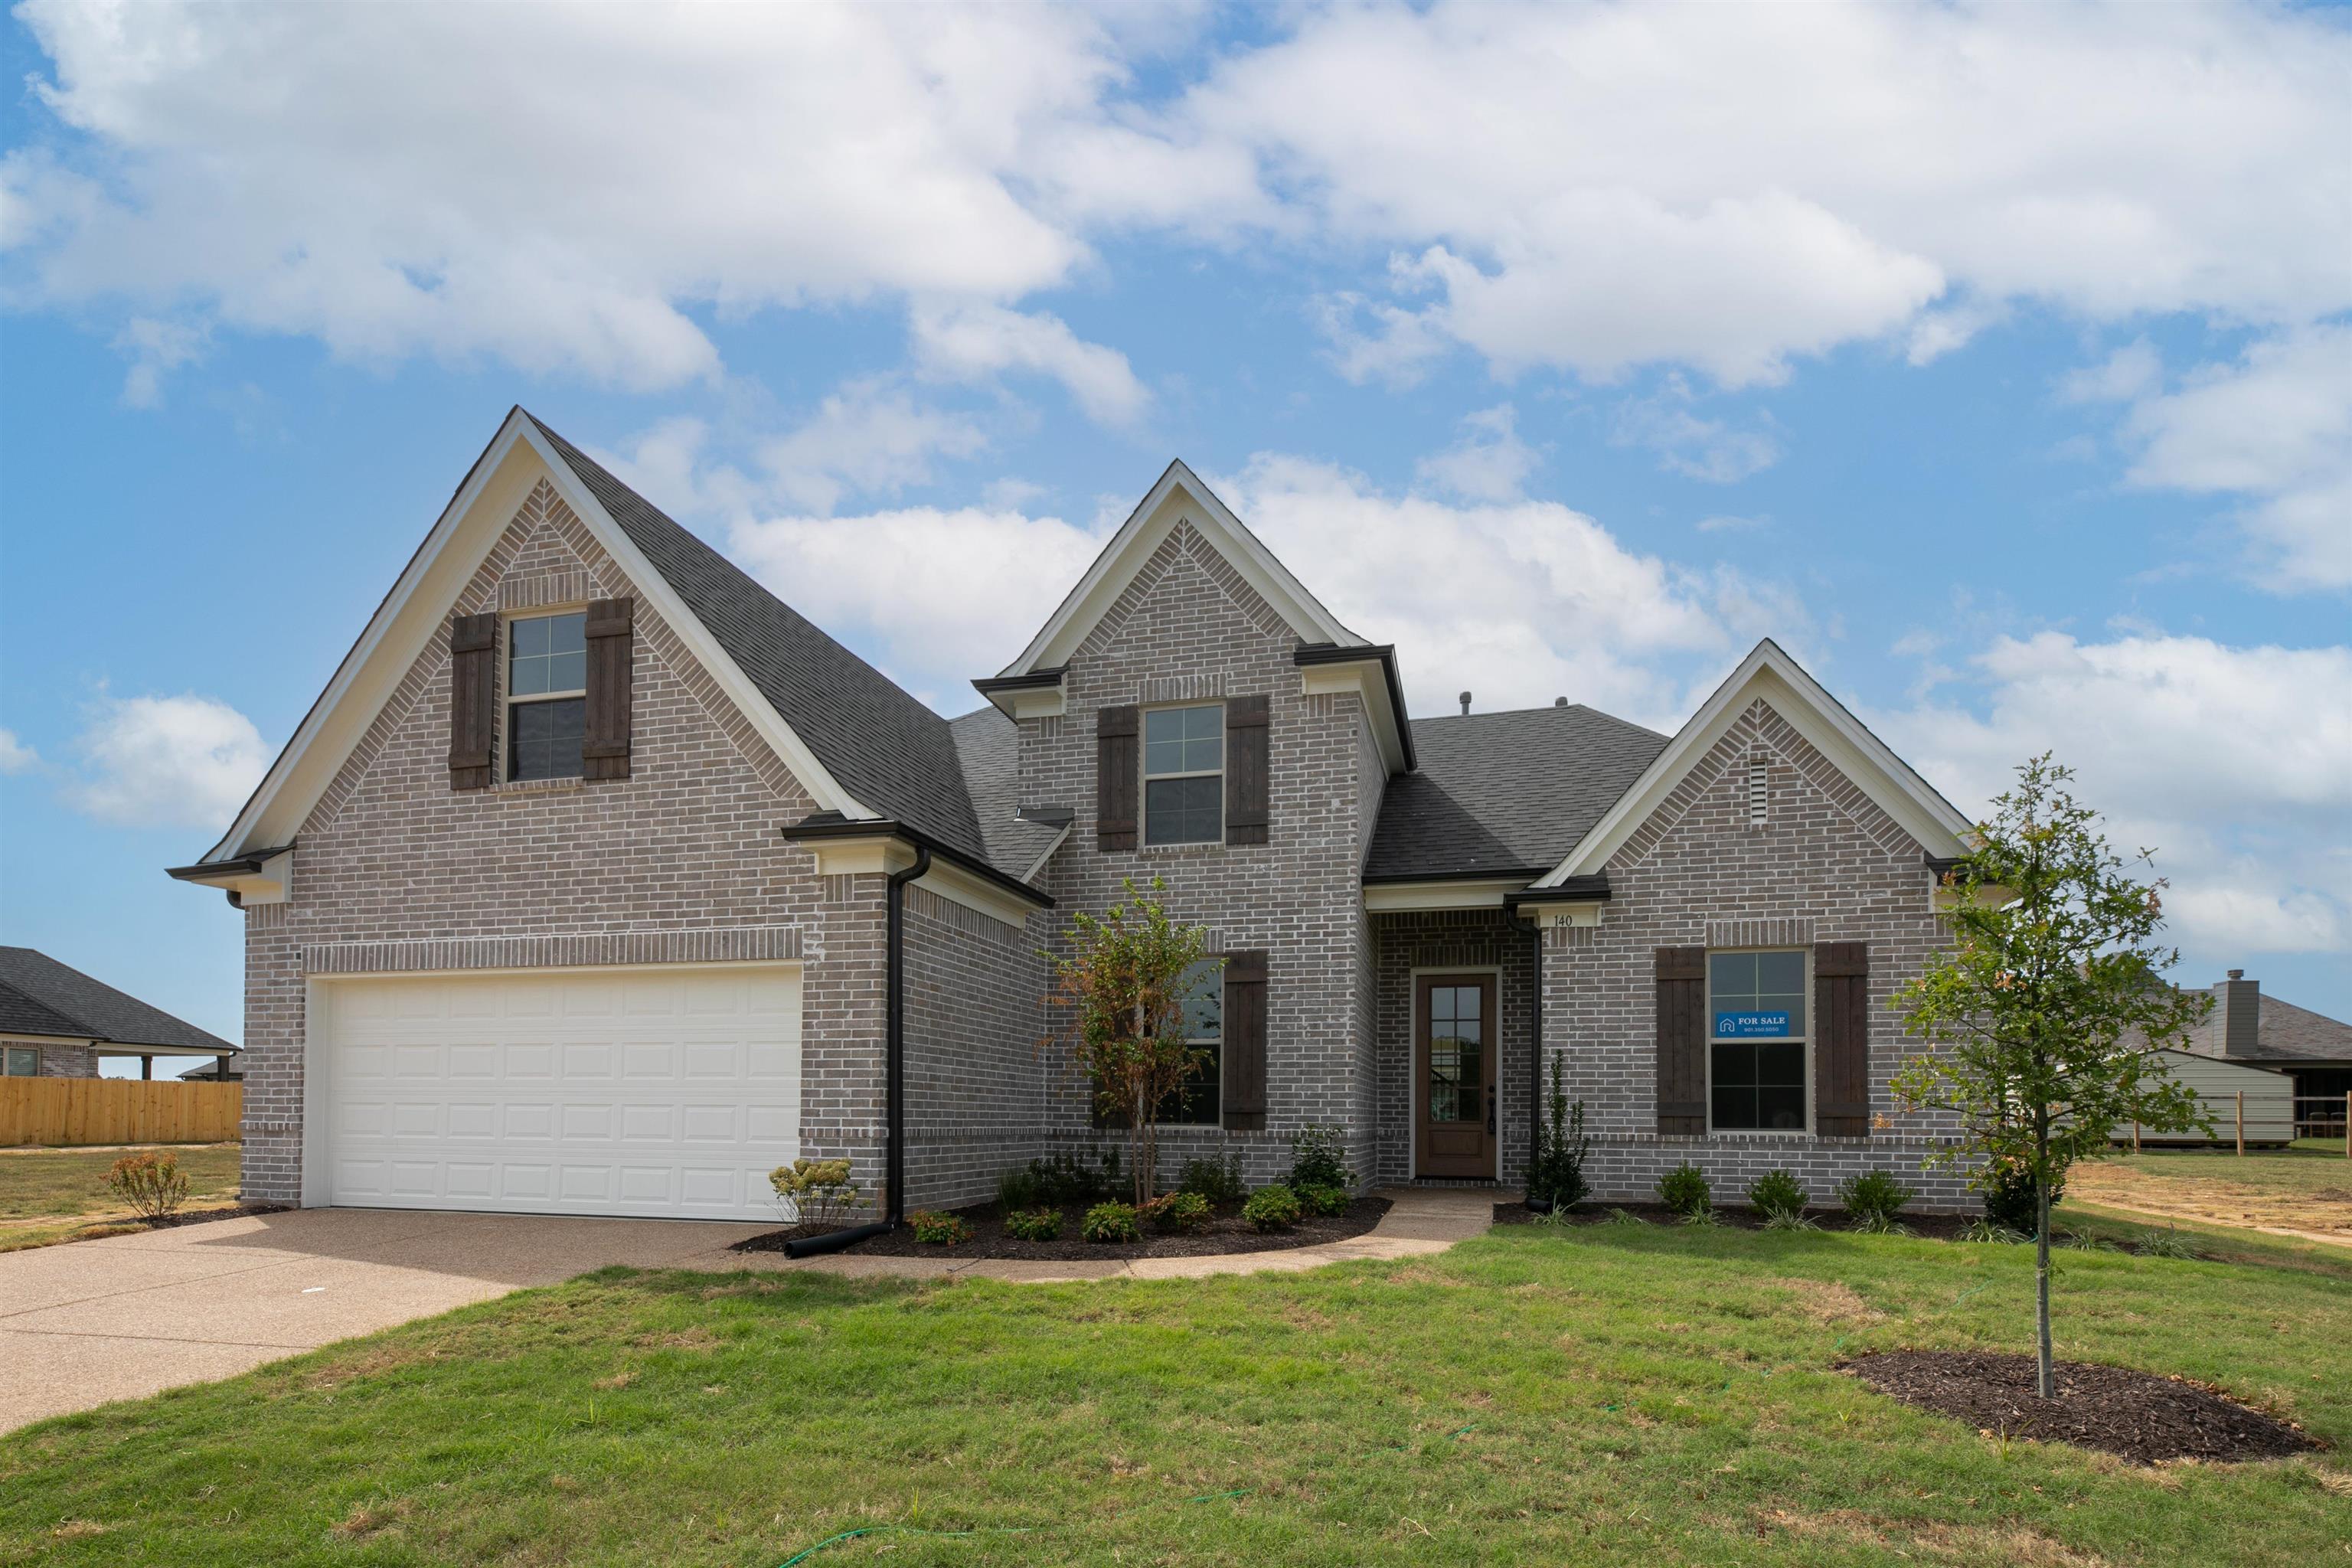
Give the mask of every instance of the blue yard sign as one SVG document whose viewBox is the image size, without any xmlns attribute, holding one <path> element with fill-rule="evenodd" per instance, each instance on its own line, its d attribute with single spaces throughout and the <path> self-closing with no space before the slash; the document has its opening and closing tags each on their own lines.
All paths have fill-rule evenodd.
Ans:
<svg viewBox="0 0 2352 1568">
<path fill-rule="evenodd" d="M 1786 1011 L 1720 1011 L 1716 1014 L 1715 1035 L 1720 1038 L 1781 1038 L 1789 1037 L 1790 1015 Z"/>
</svg>

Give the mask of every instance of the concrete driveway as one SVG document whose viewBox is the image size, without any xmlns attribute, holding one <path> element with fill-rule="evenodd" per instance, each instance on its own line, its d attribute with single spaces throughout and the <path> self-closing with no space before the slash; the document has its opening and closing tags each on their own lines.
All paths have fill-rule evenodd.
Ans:
<svg viewBox="0 0 2352 1568">
<path fill-rule="evenodd" d="M 183 1384 L 228 1377 L 274 1359 L 607 1266 L 733 1268 L 744 1261 L 725 1247 L 772 1224 L 569 1218 L 349 1209 L 311 1209 L 244 1217 L 0 1255 L 0 1429 Z"/>
</svg>

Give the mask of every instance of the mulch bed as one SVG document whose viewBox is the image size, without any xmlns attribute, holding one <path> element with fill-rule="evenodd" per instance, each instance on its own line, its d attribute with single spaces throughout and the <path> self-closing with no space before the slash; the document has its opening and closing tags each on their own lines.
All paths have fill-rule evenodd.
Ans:
<svg viewBox="0 0 2352 1568">
<path fill-rule="evenodd" d="M 2068 1362 L 2054 1363 L 2058 1396 L 2046 1402 L 2035 1394 L 2036 1363 L 2031 1356 L 1987 1352 L 1896 1351 L 1859 1356 L 1838 1365 L 1880 1392 L 1910 1405 L 1962 1420 L 1990 1436 L 2060 1442 L 2108 1452 L 2142 1464 L 2182 1458 L 2223 1462 L 2284 1458 L 2324 1447 L 2293 1426 L 2193 1383 L 2112 1366 Z"/>
<path fill-rule="evenodd" d="M 1681 1223 L 1678 1216 L 1660 1204 L 1589 1201 L 1571 1211 L 1570 1223 L 1581 1226 L 1605 1223 L 1612 1209 L 1622 1208 L 1652 1224 L 1672 1226 Z M 1916 1237 L 1949 1240 L 1960 1237 L 1971 1222 L 1970 1216 L 1947 1214 L 1906 1214 L 1900 1215 L 1901 1223 Z M 1763 1214 L 1745 1207 L 1719 1207 L 1714 1212 L 1726 1227 L 1750 1230 L 1763 1230 L 1765 1223 Z M 1523 1202 L 1495 1204 L 1495 1225 L 1525 1225 L 1540 1217 Z M 1853 1228 L 1847 1215 L 1841 1210 L 1808 1210 L 1805 1215 L 1824 1231 L 1843 1231 Z"/>
<path fill-rule="evenodd" d="M 1051 1260 L 1099 1260 L 1202 1256 L 1290 1249 L 1351 1238 L 1372 1229 L 1391 1205 L 1386 1198 L 1360 1196 L 1338 1216 L 1304 1218 L 1289 1232 L 1259 1233 L 1240 1219 L 1237 1207 L 1219 1212 L 1205 1231 L 1186 1235 L 1160 1235 L 1147 1231 L 1140 1242 L 1107 1245 L 1085 1240 L 1078 1232 L 1084 1207 L 1065 1207 L 1062 1235 L 1052 1242 L 1024 1241 L 1008 1236 L 994 1204 L 980 1205 L 952 1211 L 971 1223 L 976 1235 L 971 1241 L 951 1247 L 919 1242 L 908 1227 L 856 1245 L 853 1254 Z M 788 1241 L 847 1226 L 792 1226 L 733 1244 L 736 1251 L 782 1251 Z"/>
</svg>

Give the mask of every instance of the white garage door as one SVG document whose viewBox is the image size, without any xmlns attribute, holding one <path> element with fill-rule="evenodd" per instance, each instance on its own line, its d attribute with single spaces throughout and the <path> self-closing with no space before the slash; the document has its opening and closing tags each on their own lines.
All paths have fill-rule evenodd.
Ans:
<svg viewBox="0 0 2352 1568">
<path fill-rule="evenodd" d="M 325 1101 L 324 1145 L 312 1154 L 328 1173 L 326 1202 L 345 1205 L 710 1218 L 775 1218 L 766 1173 L 798 1152 L 801 982 L 796 964 L 334 979 L 319 984 L 310 1051 L 313 1108 Z"/>
</svg>

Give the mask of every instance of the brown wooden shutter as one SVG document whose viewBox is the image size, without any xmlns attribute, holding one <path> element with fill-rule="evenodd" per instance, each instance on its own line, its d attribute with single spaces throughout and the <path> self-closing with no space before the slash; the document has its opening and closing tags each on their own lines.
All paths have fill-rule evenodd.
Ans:
<svg viewBox="0 0 2352 1568">
<path fill-rule="evenodd" d="M 1225 842 L 1230 845 L 1265 845 L 1268 840 L 1269 698 L 1264 694 L 1227 699 L 1225 705 Z"/>
<path fill-rule="evenodd" d="M 583 775 L 586 780 L 616 780 L 630 777 L 634 663 L 633 598 L 624 597 L 592 601 L 585 614 L 586 664 Z"/>
<path fill-rule="evenodd" d="M 1220 1065 L 1222 1122 L 1226 1131 L 1257 1131 L 1265 1128 L 1266 1109 L 1267 953 L 1261 949 L 1227 953 L 1222 973 L 1223 991 L 1223 1032 Z"/>
<path fill-rule="evenodd" d="M 1661 1135 L 1703 1135 L 1706 1129 L 1706 949 L 1702 947 L 1661 947 L 1655 950 L 1657 1128 Z"/>
<path fill-rule="evenodd" d="M 1821 942 L 1814 945 L 1815 1131 L 1822 1137 L 1867 1137 L 1870 1117 L 1868 969 L 1868 947 L 1863 942 Z"/>
<path fill-rule="evenodd" d="M 499 616 L 494 613 L 453 617 L 450 633 L 451 722 L 448 763 L 452 790 L 488 788 L 492 784 L 494 739 L 496 732 L 496 665 Z"/>
<path fill-rule="evenodd" d="M 1097 847 L 1101 850 L 1134 850 L 1137 847 L 1138 790 L 1139 717 L 1136 705 L 1105 707 L 1097 710 Z"/>
</svg>

